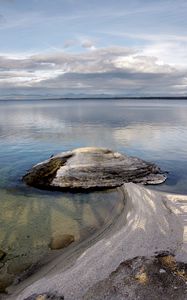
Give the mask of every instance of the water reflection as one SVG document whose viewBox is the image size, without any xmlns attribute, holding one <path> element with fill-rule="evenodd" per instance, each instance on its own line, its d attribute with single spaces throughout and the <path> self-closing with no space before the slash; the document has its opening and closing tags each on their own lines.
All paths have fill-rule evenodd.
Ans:
<svg viewBox="0 0 187 300">
<path fill-rule="evenodd" d="M 105 193 L 75 194 L 50 193 L 29 188 L 24 185 L 21 180 L 22 175 L 34 164 L 47 158 L 52 154 L 84 146 L 103 146 L 148 160 L 156 162 L 161 168 L 170 172 L 169 177 L 165 184 L 156 187 L 157 189 L 179 193 L 187 193 L 187 102 L 180 100 L 172 101 L 168 100 L 154 101 L 143 100 L 87 101 L 80 100 L 72 101 L 0 101 L 0 233 L 0 248 L 7 253 L 6 258 L 13 263 L 9 267 L 10 273 L 17 269 L 21 261 L 23 267 L 38 260 L 42 256 L 49 251 L 49 244 L 51 237 L 54 233 L 69 234 L 75 235 L 75 241 L 80 241 L 108 222 L 119 212 L 115 205 L 117 197 L 116 192 Z M 0 266 L 4 268 L 1 261 Z"/>
<path fill-rule="evenodd" d="M 76 100 L 72 101 L 68 100 L 66 101 L 16 101 L 0 102 L 0 161 L 1 171 L 0 186 L 6 186 L 13 182 L 17 182 L 17 178 L 35 163 L 39 161 L 47 158 L 52 154 L 62 151 L 84 146 L 101 146 L 106 147 L 133 155 L 156 162 L 164 169 L 170 172 L 169 179 L 165 184 L 159 188 L 174 192 L 187 193 L 187 176 L 185 171 L 187 166 L 187 117 L 187 102 L 184 100 L 160 100 L 155 101 L 151 100 L 116 100 L 110 101 Z"/>
</svg>

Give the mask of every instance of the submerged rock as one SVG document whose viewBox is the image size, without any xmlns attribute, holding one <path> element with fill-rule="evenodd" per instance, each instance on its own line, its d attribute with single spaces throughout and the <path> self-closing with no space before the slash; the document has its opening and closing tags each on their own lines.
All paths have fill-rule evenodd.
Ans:
<svg viewBox="0 0 187 300">
<path fill-rule="evenodd" d="M 159 184 L 165 181 L 167 177 L 160 169 L 159 167 L 154 164 L 135 157 L 130 157 L 124 154 L 101 148 L 93 148 L 80 148 L 72 151 L 59 153 L 49 159 L 34 166 L 23 178 L 23 179 L 28 185 L 40 188 L 47 189 L 100 189 L 117 187 L 122 185 L 126 182 L 130 182 L 146 184 Z"/>
<path fill-rule="evenodd" d="M 73 242 L 74 242 L 75 239 L 73 235 L 67 234 L 59 235 L 59 234 L 53 237 L 52 238 L 50 243 L 49 246 L 51 250 L 55 250 L 62 249 L 68 246 Z"/>
</svg>

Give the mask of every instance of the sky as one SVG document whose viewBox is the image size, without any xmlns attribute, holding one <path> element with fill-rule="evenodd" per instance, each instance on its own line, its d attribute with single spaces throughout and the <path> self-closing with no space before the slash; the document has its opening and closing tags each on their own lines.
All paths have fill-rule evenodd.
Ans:
<svg viewBox="0 0 187 300">
<path fill-rule="evenodd" d="M 187 96 L 187 0 L 179 0 L 83 0 L 0 0 L 0 98 L 6 99 L 10 98 L 39 97 L 103 96 Z"/>
</svg>

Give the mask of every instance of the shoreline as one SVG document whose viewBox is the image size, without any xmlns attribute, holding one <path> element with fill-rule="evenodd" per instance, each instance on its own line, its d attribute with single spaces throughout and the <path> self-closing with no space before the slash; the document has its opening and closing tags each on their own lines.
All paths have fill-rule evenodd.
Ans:
<svg viewBox="0 0 187 300">
<path fill-rule="evenodd" d="M 120 96 L 121 97 L 116 96 L 110 97 L 112 96 L 98 97 L 100 96 L 95 97 L 91 96 L 92 97 L 87 96 L 83 97 L 58 97 L 54 98 L 50 96 L 49 98 L 41 97 L 43 96 L 36 98 L 29 98 L 29 94 L 28 96 L 24 96 L 24 98 L 21 94 L 20 96 L 16 96 L 16 98 L 10 97 L 9 96 L 7 97 L 1 98 L 0 101 L 44 101 L 55 101 L 79 100 L 99 100 L 97 101 L 104 100 L 128 100 L 187 100 L 187 96 L 162 96 L 144 96 L 146 97 L 140 96 L 141 97 L 134 96 L 136 97 Z"/>
<path fill-rule="evenodd" d="M 48 292 L 53 292 L 64 296 L 66 300 L 71 299 L 81 299 L 91 287 L 109 277 L 118 267 L 123 262 L 136 257 L 151 257 L 163 252 L 171 253 L 175 256 L 177 261 L 187 263 L 187 247 L 185 215 L 185 208 L 187 213 L 187 196 L 163 193 L 130 183 L 126 183 L 121 189 L 124 192 L 125 208 L 123 212 L 114 223 L 103 231 L 98 235 L 87 240 L 78 249 L 74 249 L 64 257 L 60 255 L 51 262 L 43 267 L 38 271 L 20 284 L 8 288 L 9 294 L 3 299 L 10 299 L 23 300 L 35 293 L 40 294 Z"/>
</svg>

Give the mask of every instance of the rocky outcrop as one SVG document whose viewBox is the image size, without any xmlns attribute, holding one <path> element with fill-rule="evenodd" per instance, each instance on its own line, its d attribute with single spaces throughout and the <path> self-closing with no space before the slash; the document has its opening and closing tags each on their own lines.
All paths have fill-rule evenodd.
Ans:
<svg viewBox="0 0 187 300">
<path fill-rule="evenodd" d="M 82 300 L 121 300 L 119 299 L 132 300 L 136 299 L 143 300 L 148 299 L 155 300 L 159 299 L 162 300 L 174 299 L 187 300 L 186 289 L 187 268 L 187 264 L 181 263 L 177 263 L 172 255 L 165 255 L 163 256 L 159 256 L 147 258 L 145 257 L 138 257 L 122 262 L 116 270 L 110 274 L 110 276 L 99 282 L 87 291 Z"/>
<path fill-rule="evenodd" d="M 59 153 L 49 159 L 34 166 L 23 178 L 23 179 L 28 185 L 40 188 L 47 189 L 100 189 L 117 187 L 122 185 L 126 182 L 130 182 L 146 184 L 160 184 L 166 180 L 166 175 L 161 171 L 159 167 L 154 164 L 135 157 L 130 157 L 124 154 L 101 148 L 80 148 L 72 151 Z"/>
</svg>

